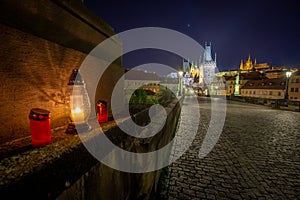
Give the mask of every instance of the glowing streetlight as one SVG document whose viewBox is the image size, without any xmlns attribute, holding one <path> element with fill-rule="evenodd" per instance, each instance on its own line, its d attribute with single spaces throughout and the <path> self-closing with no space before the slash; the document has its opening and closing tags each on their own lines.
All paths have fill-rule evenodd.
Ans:
<svg viewBox="0 0 300 200">
<path fill-rule="evenodd" d="M 289 98 L 288 95 L 288 87 L 289 79 L 292 74 L 292 72 L 288 71 L 285 73 L 286 77 L 286 88 L 285 99 L 289 100 L 287 99 Z"/>
</svg>

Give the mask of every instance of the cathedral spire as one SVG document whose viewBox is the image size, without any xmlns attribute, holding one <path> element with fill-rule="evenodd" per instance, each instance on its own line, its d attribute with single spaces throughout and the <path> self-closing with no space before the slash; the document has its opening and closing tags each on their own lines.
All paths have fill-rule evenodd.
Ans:
<svg viewBox="0 0 300 200">
<path fill-rule="evenodd" d="M 241 58 L 240 69 L 241 70 L 243 70 L 244 66 L 243 65 L 243 60 Z"/>
</svg>

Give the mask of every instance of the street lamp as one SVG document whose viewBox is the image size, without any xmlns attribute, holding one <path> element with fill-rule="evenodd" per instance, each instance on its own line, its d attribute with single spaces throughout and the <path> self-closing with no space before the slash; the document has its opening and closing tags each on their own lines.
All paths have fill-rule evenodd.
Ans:
<svg viewBox="0 0 300 200">
<path fill-rule="evenodd" d="M 91 107 L 88 94 L 85 85 L 85 83 L 78 70 L 79 69 L 74 69 L 70 77 L 68 85 L 67 94 L 66 93 L 68 108 L 68 112 L 70 119 L 70 120 L 66 133 L 76 134 L 76 133 L 90 130 L 91 128 L 88 122 L 91 110 Z"/>
<path fill-rule="evenodd" d="M 288 71 L 285 73 L 286 77 L 286 88 L 285 99 L 289 100 L 288 99 L 288 89 L 289 77 L 291 76 L 292 72 Z"/>
<path fill-rule="evenodd" d="M 183 71 L 179 71 L 178 73 L 179 77 L 179 96 L 183 95 L 182 94 L 182 81 Z"/>
</svg>

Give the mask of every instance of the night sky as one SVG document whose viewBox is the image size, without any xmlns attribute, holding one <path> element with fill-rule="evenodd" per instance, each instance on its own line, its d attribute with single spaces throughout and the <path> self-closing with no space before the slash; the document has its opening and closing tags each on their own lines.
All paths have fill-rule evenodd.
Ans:
<svg viewBox="0 0 300 200">
<path fill-rule="evenodd" d="M 256 58 L 258 63 L 266 62 L 274 66 L 300 67 L 300 15 L 299 8 L 296 1 L 287 0 L 281 1 L 266 1 L 262 0 L 258 1 L 236 1 L 198 0 L 166 1 L 162 0 L 142 1 L 127 1 L 129 0 L 117 1 L 111 0 L 107 1 L 85 0 L 86 6 L 104 20 L 118 33 L 130 29 L 141 27 L 162 27 L 172 29 L 183 33 L 198 41 L 203 47 L 205 42 L 212 42 L 212 51 L 217 53 L 217 66 L 219 70 L 234 69 L 238 68 L 241 59 L 247 59 L 250 53 L 253 59 Z M 123 56 L 123 65 L 126 67 L 131 67 L 149 62 L 159 62 L 170 66 L 177 69 L 181 64 L 181 59 L 174 55 L 163 52 L 147 50 L 133 52 L 127 55 Z"/>
</svg>

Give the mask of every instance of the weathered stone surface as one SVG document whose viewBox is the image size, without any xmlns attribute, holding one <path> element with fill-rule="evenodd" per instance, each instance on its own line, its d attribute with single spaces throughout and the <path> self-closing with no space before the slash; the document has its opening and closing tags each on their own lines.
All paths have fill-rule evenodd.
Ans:
<svg viewBox="0 0 300 200">
<path fill-rule="evenodd" d="M 197 199 L 297 199 L 299 194 L 300 166 L 300 159 L 299 138 L 300 130 L 299 123 L 300 113 L 296 112 L 278 110 L 274 110 L 267 107 L 237 102 L 227 101 L 227 114 L 224 129 L 218 142 L 210 153 L 202 159 L 198 159 L 198 153 L 207 130 L 208 124 L 210 120 L 210 103 L 208 99 L 200 99 L 199 103 L 201 115 L 200 124 L 197 136 L 190 148 L 183 156 L 170 166 L 169 171 L 169 186 L 168 191 L 169 199 L 194 199 L 192 191 L 188 198 L 181 196 L 182 191 L 188 188 L 196 193 Z M 189 166 L 193 170 L 186 170 Z"/>
<path fill-rule="evenodd" d="M 88 54 L 94 47 L 107 38 L 115 34 L 114 30 L 105 22 L 86 7 L 81 1 L 75 0 L 62 1 L 60 0 L 24 0 L 20 2 L 16 0 L 2 0 L 0 6 L 0 21 L 8 25 L 24 31 L 65 47 L 75 49 L 86 54 Z"/>
<path fill-rule="evenodd" d="M 67 84 L 73 69 L 79 68 L 89 52 L 91 50 L 102 41 L 114 34 L 112 30 L 105 22 L 91 14 L 81 2 L 76 0 L 68 1 L 34 0 L 14 1 L 16 0 L 9 1 L 5 0 L 0 2 L 0 31 L 0 47 L 1 51 L 0 58 L 0 89 L 1 93 L 0 98 L 0 117 L 1 143 L 9 142 L 15 139 L 30 137 L 28 116 L 31 109 L 38 107 L 50 111 L 51 126 L 54 135 L 56 127 L 66 126 L 68 122 L 66 96 Z M 111 94 L 115 84 L 124 73 L 124 70 L 120 62 L 117 64 L 112 64 L 105 72 L 99 84 L 96 94 L 90 98 L 100 99 L 110 102 Z M 91 62 L 98 66 L 104 62 L 101 58 L 92 57 Z M 85 80 L 88 86 L 91 82 L 92 77 L 86 77 Z M 92 104 L 92 114 L 96 114 L 94 109 Z M 116 43 L 119 47 L 121 50 L 121 44 Z"/>
</svg>

